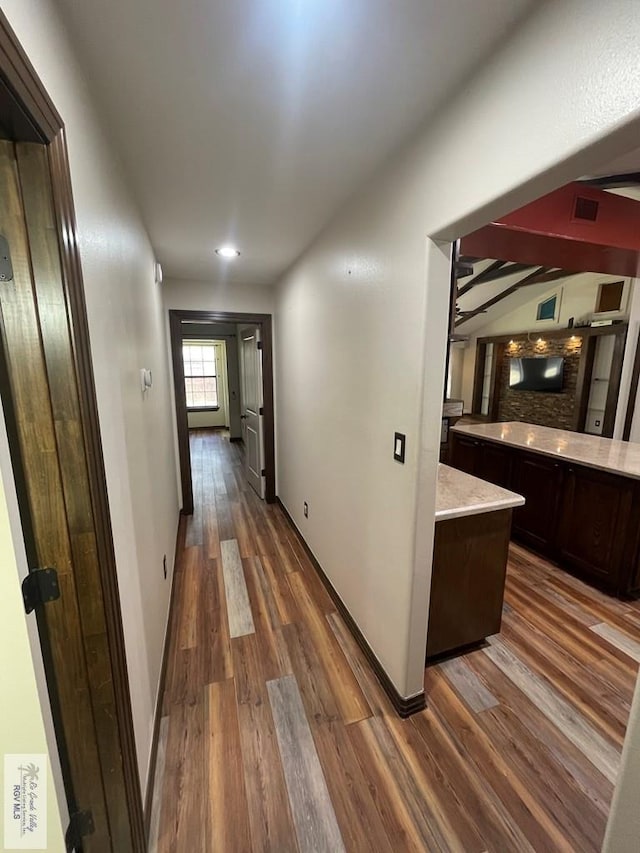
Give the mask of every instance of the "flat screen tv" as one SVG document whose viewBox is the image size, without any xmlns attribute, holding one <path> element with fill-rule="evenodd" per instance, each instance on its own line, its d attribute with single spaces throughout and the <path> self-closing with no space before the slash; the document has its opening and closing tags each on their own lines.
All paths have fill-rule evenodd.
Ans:
<svg viewBox="0 0 640 853">
<path fill-rule="evenodd" d="M 509 385 L 510 389 L 543 392 L 561 392 L 563 387 L 563 379 L 564 357 L 526 357 L 524 358 L 512 358 L 510 362 Z"/>
</svg>

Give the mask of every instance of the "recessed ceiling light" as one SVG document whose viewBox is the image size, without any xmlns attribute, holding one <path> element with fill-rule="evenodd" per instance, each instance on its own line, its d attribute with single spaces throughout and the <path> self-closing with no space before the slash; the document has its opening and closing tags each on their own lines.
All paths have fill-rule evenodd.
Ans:
<svg viewBox="0 0 640 853">
<path fill-rule="evenodd" d="M 231 246 L 223 246 L 215 250 L 217 255 L 223 258 L 228 259 L 232 259 L 237 257 L 241 254 L 237 249 Z"/>
</svg>

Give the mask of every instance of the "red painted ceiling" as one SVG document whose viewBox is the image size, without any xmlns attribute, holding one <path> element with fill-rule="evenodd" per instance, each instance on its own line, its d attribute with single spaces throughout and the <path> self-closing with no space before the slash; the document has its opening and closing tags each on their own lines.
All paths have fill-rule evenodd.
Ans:
<svg viewBox="0 0 640 853">
<path fill-rule="evenodd" d="M 490 258 L 564 269 L 571 272 L 596 272 L 618 275 L 640 277 L 640 202 L 577 183 L 572 183 L 464 237 L 461 241 L 461 254 L 481 258 Z M 595 222 L 576 218 L 576 201 L 579 197 L 598 204 Z"/>
</svg>

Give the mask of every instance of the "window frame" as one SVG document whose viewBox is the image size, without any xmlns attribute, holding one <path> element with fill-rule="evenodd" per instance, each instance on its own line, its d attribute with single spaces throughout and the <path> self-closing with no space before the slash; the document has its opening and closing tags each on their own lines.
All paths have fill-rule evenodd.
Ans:
<svg viewBox="0 0 640 853">
<path fill-rule="evenodd" d="M 187 413 L 198 412 L 215 412 L 220 410 L 219 396 L 218 351 L 215 341 L 203 339 L 183 339 L 182 344 L 182 360 L 185 385 L 185 398 Z M 201 346 L 212 347 L 214 354 L 214 361 L 216 373 L 199 376 L 187 373 L 184 355 L 184 348 L 190 346 Z M 215 405 L 195 406 L 188 406 L 187 379 L 215 379 L 216 383 L 216 398 L 218 401 Z"/>
<path fill-rule="evenodd" d="M 558 325 L 560 321 L 560 317 L 563 293 L 563 288 L 561 287 L 544 298 L 537 300 L 536 304 L 534 320 L 535 325 L 546 325 L 544 326 Z M 541 307 L 555 299 L 555 303 L 553 317 L 540 318 L 539 314 Z"/>
<path fill-rule="evenodd" d="M 604 281 L 599 284 L 597 294 L 594 313 L 598 315 L 617 315 L 625 313 L 628 305 L 628 298 L 629 288 L 627 279 L 617 279 L 613 281 Z M 600 307 L 603 293 L 603 290 L 612 285 L 622 285 L 619 305 L 617 308 L 605 309 Z"/>
</svg>

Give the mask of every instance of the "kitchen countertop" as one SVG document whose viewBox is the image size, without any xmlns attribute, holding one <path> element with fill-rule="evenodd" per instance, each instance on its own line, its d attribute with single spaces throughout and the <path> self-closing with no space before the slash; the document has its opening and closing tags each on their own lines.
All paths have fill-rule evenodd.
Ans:
<svg viewBox="0 0 640 853">
<path fill-rule="evenodd" d="M 443 464 L 439 464 L 437 490 L 435 521 L 439 521 L 448 519 L 457 518 L 516 507 L 524 504 L 525 500 L 522 496 Z"/>
<path fill-rule="evenodd" d="M 503 444 L 570 462 L 640 480 L 640 444 L 626 442 L 558 429 L 517 422 L 504 423 L 458 424 L 451 429 L 458 434 Z"/>
</svg>

